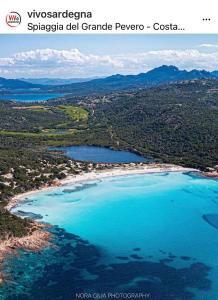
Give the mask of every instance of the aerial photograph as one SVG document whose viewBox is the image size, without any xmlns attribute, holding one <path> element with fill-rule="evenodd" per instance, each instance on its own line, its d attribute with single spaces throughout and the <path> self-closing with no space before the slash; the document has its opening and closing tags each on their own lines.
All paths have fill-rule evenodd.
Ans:
<svg viewBox="0 0 218 300">
<path fill-rule="evenodd" d="M 218 88 L 218 35 L 208 34 L 53 34 L 0 34 L 1 45 L 0 50 L 0 300 L 52 300 L 105 299 L 191 300 L 218 300 Z"/>
</svg>

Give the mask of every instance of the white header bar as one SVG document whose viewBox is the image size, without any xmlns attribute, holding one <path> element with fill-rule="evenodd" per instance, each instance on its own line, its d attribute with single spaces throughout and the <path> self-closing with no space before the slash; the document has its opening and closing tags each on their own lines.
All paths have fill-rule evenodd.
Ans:
<svg viewBox="0 0 218 300">
<path fill-rule="evenodd" d="M 27 33 L 31 34 L 64 33 L 76 34 L 77 33 L 91 34 L 95 33 L 123 33 L 134 34 L 155 33 L 159 34 L 180 33 L 218 33 L 218 0 L 209 0 L 205 1 L 199 0 L 184 0 L 180 1 L 172 0 L 130 0 L 80 0 L 76 1 L 66 0 L 56 1 L 40 0 L 34 1 L 20 0 L 10 0 L 1 5 L 0 18 L 0 33 L 10 34 Z"/>
</svg>

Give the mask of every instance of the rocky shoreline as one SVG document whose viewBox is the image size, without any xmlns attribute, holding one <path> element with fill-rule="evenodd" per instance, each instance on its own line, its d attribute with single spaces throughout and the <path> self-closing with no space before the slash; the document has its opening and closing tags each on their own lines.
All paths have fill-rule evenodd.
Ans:
<svg viewBox="0 0 218 300">
<path fill-rule="evenodd" d="M 6 239 L 2 241 L 0 241 L 0 264 L 1 266 L 6 256 L 13 254 L 15 255 L 17 252 L 17 250 L 22 249 L 30 251 L 38 251 L 46 247 L 48 247 L 52 244 L 50 243 L 51 235 L 47 230 L 49 226 L 49 225 L 37 223 L 32 221 L 31 226 L 27 235 L 22 237 L 9 237 Z M 4 274 L 0 269 L 0 285 L 4 280 Z"/>
<path fill-rule="evenodd" d="M 218 172 L 216 171 L 212 171 L 214 172 L 202 172 L 202 175 L 206 176 L 204 177 L 213 178 L 218 178 Z"/>
</svg>

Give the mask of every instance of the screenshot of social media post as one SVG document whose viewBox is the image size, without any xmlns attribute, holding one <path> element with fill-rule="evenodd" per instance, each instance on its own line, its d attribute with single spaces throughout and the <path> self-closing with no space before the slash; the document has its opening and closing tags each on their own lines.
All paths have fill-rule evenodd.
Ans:
<svg viewBox="0 0 218 300">
<path fill-rule="evenodd" d="M 175 300 L 218 300 L 218 54 L 218 3 L 213 0 L 194 2 L 185 0 L 181 3 L 171 0 L 159 1 L 86 0 L 41 1 L 13 0 L 1 4 L 0 19 L 0 300 L 7 300 Z"/>
</svg>

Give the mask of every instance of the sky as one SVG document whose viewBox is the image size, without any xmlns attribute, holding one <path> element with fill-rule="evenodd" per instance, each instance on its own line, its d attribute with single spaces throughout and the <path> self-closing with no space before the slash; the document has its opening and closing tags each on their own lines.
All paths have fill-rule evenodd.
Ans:
<svg viewBox="0 0 218 300">
<path fill-rule="evenodd" d="M 150 34 L 145 35 L 139 34 L 132 35 L 124 34 L 95 34 L 80 34 L 76 35 L 58 34 L 35 35 L 29 34 L 24 35 L 2 34 L 0 37 L 0 77 L 11 78 L 72 78 L 102 76 L 108 76 L 114 74 L 136 74 L 147 71 L 155 67 L 162 65 L 174 65 L 182 69 L 204 69 L 209 71 L 218 70 L 218 35 L 203 35 L 199 34 L 193 35 L 180 34 L 182 35 Z"/>
</svg>

